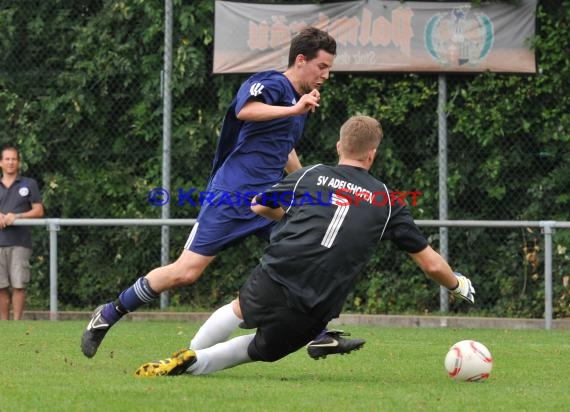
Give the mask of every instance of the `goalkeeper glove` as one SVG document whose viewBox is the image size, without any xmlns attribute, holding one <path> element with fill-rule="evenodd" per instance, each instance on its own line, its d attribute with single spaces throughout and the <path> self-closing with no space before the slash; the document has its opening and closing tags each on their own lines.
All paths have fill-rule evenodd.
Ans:
<svg viewBox="0 0 570 412">
<path fill-rule="evenodd" d="M 454 272 L 454 274 L 457 278 L 458 282 L 458 286 L 452 289 L 449 289 L 452 295 L 456 297 L 456 298 L 460 298 L 473 304 L 474 302 L 474 297 L 475 291 L 469 279 L 458 272 Z"/>
</svg>

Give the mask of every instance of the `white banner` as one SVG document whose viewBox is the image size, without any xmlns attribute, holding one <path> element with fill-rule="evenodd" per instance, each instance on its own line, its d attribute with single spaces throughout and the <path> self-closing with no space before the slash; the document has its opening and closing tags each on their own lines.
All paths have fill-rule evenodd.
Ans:
<svg viewBox="0 0 570 412">
<path fill-rule="evenodd" d="M 305 26 L 315 26 L 330 33 L 337 40 L 337 56 L 332 69 L 336 72 L 480 72 L 484 71 L 530 73 L 536 73 L 535 52 L 529 47 L 529 40 L 534 36 L 537 0 L 521 0 L 519 4 L 493 3 L 477 6 L 470 3 L 412 2 L 366 0 L 341 2 L 326 5 L 296 4 L 261 4 L 215 1 L 214 73 L 251 73 L 269 69 L 286 70 L 290 39 Z"/>
</svg>

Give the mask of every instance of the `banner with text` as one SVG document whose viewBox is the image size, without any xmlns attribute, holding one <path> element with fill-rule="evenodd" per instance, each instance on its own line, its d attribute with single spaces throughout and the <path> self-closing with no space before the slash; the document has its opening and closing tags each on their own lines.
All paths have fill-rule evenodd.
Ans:
<svg viewBox="0 0 570 412">
<path fill-rule="evenodd" d="M 372 0 L 340 2 L 326 5 L 308 4 L 259 4 L 216 0 L 213 73 L 251 73 L 269 69 L 286 70 L 290 39 L 304 27 L 315 26 L 330 33 L 337 40 L 337 54 L 333 69 L 337 72 L 486 72 L 536 73 L 535 54 L 529 43 L 535 32 L 537 0 L 523 0 L 516 4 L 494 3 L 476 6 L 469 3 L 409 2 Z"/>
</svg>

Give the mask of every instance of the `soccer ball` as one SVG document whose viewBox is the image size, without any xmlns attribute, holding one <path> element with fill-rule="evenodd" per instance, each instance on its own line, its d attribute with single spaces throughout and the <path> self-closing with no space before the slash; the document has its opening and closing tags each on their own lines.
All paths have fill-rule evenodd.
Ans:
<svg viewBox="0 0 570 412">
<path fill-rule="evenodd" d="M 489 377 L 492 369 L 493 362 L 491 354 L 487 347 L 481 343 L 473 340 L 464 340 L 454 344 L 449 350 L 445 358 L 444 364 L 450 378 L 460 381 L 484 381 Z"/>
</svg>

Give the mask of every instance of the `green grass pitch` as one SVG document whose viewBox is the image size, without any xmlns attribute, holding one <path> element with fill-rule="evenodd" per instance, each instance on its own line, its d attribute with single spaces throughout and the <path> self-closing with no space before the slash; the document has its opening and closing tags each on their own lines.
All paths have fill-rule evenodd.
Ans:
<svg viewBox="0 0 570 412">
<path fill-rule="evenodd" d="M 368 340 L 363 349 L 346 356 L 333 356 L 317 361 L 311 359 L 301 350 L 275 363 L 252 363 L 206 376 L 187 376 L 139 378 L 132 374 L 142 363 L 166 357 L 187 344 L 199 325 L 195 323 L 152 321 L 123 321 L 114 327 L 93 359 L 84 358 L 78 346 L 85 322 L 73 321 L 22 321 L 18 322 L 0 322 L 0 411 L 272 411 L 454 411 L 567 411 L 570 404 L 570 333 L 566 331 L 525 330 L 390 328 L 374 326 L 343 326 L 354 335 Z M 490 379 L 482 383 L 455 382 L 447 377 L 443 364 L 448 347 L 462 339 L 473 339 L 483 342 L 492 352 L 494 365 Z"/>
</svg>

